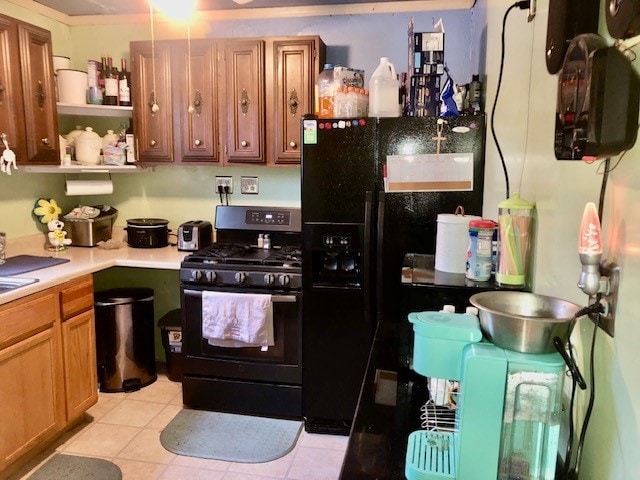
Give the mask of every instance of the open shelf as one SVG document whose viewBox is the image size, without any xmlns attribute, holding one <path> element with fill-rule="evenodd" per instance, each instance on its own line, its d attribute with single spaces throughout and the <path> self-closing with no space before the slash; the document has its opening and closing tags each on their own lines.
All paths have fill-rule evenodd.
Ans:
<svg viewBox="0 0 640 480">
<path fill-rule="evenodd" d="M 96 105 L 88 104 L 84 105 L 61 103 L 57 103 L 57 111 L 58 115 L 100 116 L 101 117 L 130 117 L 133 111 L 133 107 Z"/>
</svg>

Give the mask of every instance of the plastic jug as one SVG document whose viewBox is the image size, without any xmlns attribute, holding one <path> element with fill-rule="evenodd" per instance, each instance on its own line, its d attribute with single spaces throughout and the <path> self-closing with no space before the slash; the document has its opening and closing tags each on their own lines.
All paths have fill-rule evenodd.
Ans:
<svg viewBox="0 0 640 480">
<path fill-rule="evenodd" d="M 332 118 L 334 115 L 334 106 L 333 106 L 336 87 L 334 80 L 334 70 L 332 64 L 325 64 L 321 73 L 319 74 L 317 82 L 318 90 L 319 103 L 318 118 Z"/>
<path fill-rule="evenodd" d="M 381 57 L 379 65 L 373 73 L 369 82 L 369 117 L 396 117 L 400 116 L 399 96 L 399 84 L 394 66 L 387 57 Z"/>
</svg>

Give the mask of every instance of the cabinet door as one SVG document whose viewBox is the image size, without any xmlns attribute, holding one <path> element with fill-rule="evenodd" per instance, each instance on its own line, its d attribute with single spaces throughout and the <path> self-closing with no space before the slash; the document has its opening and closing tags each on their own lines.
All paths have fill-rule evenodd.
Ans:
<svg viewBox="0 0 640 480">
<path fill-rule="evenodd" d="M 59 164 L 59 147 L 56 105 L 52 58 L 51 36 L 50 32 L 35 26 L 20 22 L 18 26 L 21 61 L 20 61 L 22 81 L 28 162 L 32 164 Z"/>
<path fill-rule="evenodd" d="M 0 134 L 4 133 L 10 148 L 15 152 L 17 160 L 21 162 L 27 158 L 24 125 L 24 110 L 22 98 L 19 63 L 20 59 L 19 52 L 17 24 L 10 18 L 0 15 Z M 0 151 L 4 151 L 4 145 L 0 142 Z"/>
<path fill-rule="evenodd" d="M 172 122 L 171 75 L 171 42 L 155 42 L 155 49 L 150 42 L 131 42 L 132 98 L 133 105 L 134 131 L 138 161 L 143 162 L 172 162 L 174 145 Z M 155 113 L 152 108 L 155 99 L 158 109 Z"/>
<path fill-rule="evenodd" d="M 0 351 L 0 452 L 0 471 L 31 448 L 62 429 L 64 425 L 64 393 L 61 387 L 63 382 L 59 346 L 59 331 L 54 328 L 50 328 Z"/>
<path fill-rule="evenodd" d="M 211 40 L 196 40 L 191 42 L 190 52 L 186 42 L 176 42 L 172 54 L 177 73 L 174 77 L 174 107 L 175 117 L 180 126 L 180 139 L 176 153 L 177 161 L 186 162 L 219 162 L 218 148 L 219 142 L 217 91 L 218 82 L 217 71 L 217 55 L 215 42 Z M 193 113 L 188 111 L 190 104 L 194 109 Z"/>
<path fill-rule="evenodd" d="M 265 135 L 264 74 L 264 42 L 260 40 L 228 40 L 224 45 L 225 86 L 224 97 L 226 102 L 224 108 L 226 130 L 225 159 L 227 163 L 265 163 L 265 151 L 264 147 Z"/>
<path fill-rule="evenodd" d="M 299 37 L 290 39 L 277 40 L 273 42 L 271 67 L 267 69 L 267 84 L 271 86 L 269 100 L 274 102 L 273 108 L 267 107 L 268 123 L 268 138 L 273 140 L 273 145 L 271 149 L 274 164 L 299 164 L 301 156 L 300 121 L 304 114 L 313 112 L 314 98 L 314 88 L 319 69 L 319 56 L 324 56 L 324 46 L 318 37 Z"/>
<path fill-rule="evenodd" d="M 63 350 L 67 421 L 70 422 L 83 414 L 86 410 L 97 402 L 98 398 L 95 327 L 94 314 L 92 309 L 63 322 L 62 327 Z"/>
</svg>

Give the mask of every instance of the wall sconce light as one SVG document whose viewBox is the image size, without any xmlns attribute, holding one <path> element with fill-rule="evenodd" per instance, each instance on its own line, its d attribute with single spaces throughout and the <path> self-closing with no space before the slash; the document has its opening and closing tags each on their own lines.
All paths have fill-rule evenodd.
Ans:
<svg viewBox="0 0 640 480">
<path fill-rule="evenodd" d="M 602 260 L 602 232 L 598 212 L 594 203 L 590 202 L 585 205 L 580 228 L 578 243 L 578 251 L 582 269 L 577 286 L 591 298 L 590 304 L 600 300 L 605 310 L 601 317 L 601 321 L 598 325 L 602 327 L 610 336 L 614 337 L 614 324 L 617 299 L 619 272 L 619 266 L 613 262 Z"/>
</svg>

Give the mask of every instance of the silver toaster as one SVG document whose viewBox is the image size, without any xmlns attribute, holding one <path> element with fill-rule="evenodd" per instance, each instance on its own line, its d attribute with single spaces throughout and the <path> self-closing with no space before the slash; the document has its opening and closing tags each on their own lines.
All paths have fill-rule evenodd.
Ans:
<svg viewBox="0 0 640 480">
<path fill-rule="evenodd" d="M 211 245 L 213 233 L 212 225 L 209 221 L 193 220 L 181 224 L 178 229 L 178 250 L 183 251 L 196 251 Z"/>
</svg>

